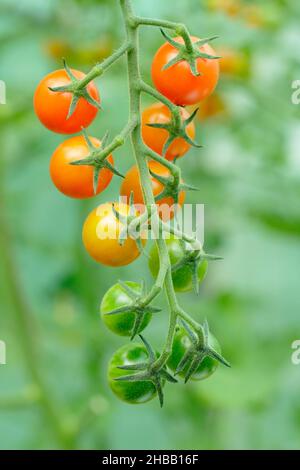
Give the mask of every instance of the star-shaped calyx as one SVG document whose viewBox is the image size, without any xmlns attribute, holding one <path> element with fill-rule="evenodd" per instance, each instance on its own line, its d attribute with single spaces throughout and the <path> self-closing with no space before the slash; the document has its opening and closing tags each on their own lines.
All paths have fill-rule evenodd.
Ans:
<svg viewBox="0 0 300 470">
<path fill-rule="evenodd" d="M 178 50 L 178 54 L 165 65 L 163 69 L 165 70 L 183 61 L 187 61 L 190 66 L 191 71 L 194 76 L 198 76 L 202 74 L 198 71 L 197 64 L 197 59 L 201 58 L 204 59 L 219 59 L 220 57 L 205 53 L 200 48 L 206 44 L 218 38 L 217 36 L 201 39 L 194 42 L 193 43 L 191 39 L 191 47 L 188 49 L 185 42 L 183 44 L 178 42 L 161 29 L 162 34 L 168 43 Z"/>
<path fill-rule="evenodd" d="M 163 190 L 155 197 L 155 201 L 157 202 L 163 199 L 168 197 L 172 198 L 175 204 L 177 204 L 179 200 L 179 195 L 181 191 L 199 191 L 199 188 L 186 184 L 181 181 L 179 176 L 171 174 L 169 176 L 165 176 L 159 175 L 154 172 L 150 169 L 149 169 L 151 176 L 163 185 Z M 174 163 L 177 162 L 175 158 Z"/>
<path fill-rule="evenodd" d="M 50 87 L 49 89 L 54 92 L 68 93 L 72 93 L 72 99 L 69 110 L 67 118 L 68 119 L 71 117 L 75 110 L 79 100 L 83 98 L 89 103 L 96 108 L 101 109 L 100 103 L 91 96 L 88 91 L 87 85 L 83 86 L 81 80 L 75 77 L 72 71 L 69 67 L 63 58 L 63 65 L 67 75 L 70 80 L 70 84 L 62 86 L 54 87 Z"/>
<path fill-rule="evenodd" d="M 164 157 L 165 156 L 170 146 L 176 138 L 181 138 L 184 140 L 190 145 L 197 148 L 203 147 L 196 142 L 189 136 L 187 132 L 187 128 L 193 121 L 196 115 L 197 115 L 198 109 L 195 109 L 193 113 L 185 120 L 179 119 L 172 113 L 172 117 L 169 123 L 150 123 L 146 125 L 149 127 L 159 129 L 163 129 L 167 131 L 169 135 L 167 140 L 164 145 L 162 153 Z"/>
<path fill-rule="evenodd" d="M 146 283 L 142 282 L 141 291 L 140 295 L 136 290 L 134 290 L 126 283 L 122 281 L 118 281 L 119 284 L 130 299 L 132 301 L 127 305 L 126 305 L 105 314 L 109 316 L 121 314 L 130 314 L 135 313 L 135 320 L 133 328 L 131 334 L 131 339 L 132 341 L 139 332 L 144 320 L 145 316 L 149 314 L 160 313 L 161 309 L 149 305 L 145 305 L 143 301 L 146 296 L 146 289 L 145 284 Z"/>
<path fill-rule="evenodd" d="M 187 383 L 194 373 L 195 373 L 202 362 L 206 357 L 210 357 L 216 360 L 227 367 L 231 367 L 227 360 L 213 348 L 209 345 L 209 327 L 207 321 L 205 321 L 203 326 L 201 335 L 192 330 L 188 324 L 184 320 L 180 320 L 187 333 L 191 341 L 191 345 L 189 349 L 188 349 L 178 365 L 174 375 L 176 375 L 186 370 L 185 377 L 185 383 Z"/>
<path fill-rule="evenodd" d="M 184 255 L 177 263 L 172 266 L 172 272 L 175 272 L 184 267 L 188 267 L 192 275 L 192 280 L 194 289 L 196 294 L 199 295 L 199 287 L 198 270 L 200 265 L 205 261 L 213 261 L 222 260 L 223 258 L 219 256 L 207 253 L 202 249 L 192 250 L 194 249 L 188 249 L 186 242 L 181 238 L 179 239 Z"/>
<path fill-rule="evenodd" d="M 99 147 L 94 146 L 86 130 L 84 128 L 82 131 L 90 152 L 88 156 L 83 159 L 74 161 L 69 164 L 76 166 L 92 166 L 94 169 L 93 180 L 93 184 L 94 192 L 96 195 L 98 186 L 100 173 L 101 169 L 105 168 L 110 170 L 114 174 L 120 177 L 125 178 L 108 160 L 110 152 L 107 148 L 108 137 L 108 133 L 106 133 L 101 142 L 101 146 Z"/>
<path fill-rule="evenodd" d="M 128 238 L 134 239 L 141 254 L 144 250 L 143 241 L 142 241 L 145 237 L 145 231 L 149 228 L 147 212 L 141 216 L 138 215 L 137 210 L 134 203 L 134 193 L 131 191 L 128 203 L 129 209 L 128 214 L 125 215 L 116 210 L 115 204 L 112 205 L 112 210 L 117 220 L 124 226 L 120 232 L 118 240 L 120 245 L 123 246 L 125 242 Z"/>
<path fill-rule="evenodd" d="M 147 351 L 148 355 L 148 361 L 143 363 L 121 366 L 118 367 L 119 369 L 129 371 L 135 372 L 135 374 L 118 377 L 115 381 L 129 381 L 131 382 L 148 381 L 152 382 L 156 389 L 161 407 L 163 406 L 164 400 L 163 389 L 165 381 L 173 383 L 177 383 L 177 381 L 167 370 L 166 366 L 160 367 L 157 369 L 155 365 L 157 359 L 157 355 L 147 340 L 141 335 L 139 335 Z"/>
</svg>

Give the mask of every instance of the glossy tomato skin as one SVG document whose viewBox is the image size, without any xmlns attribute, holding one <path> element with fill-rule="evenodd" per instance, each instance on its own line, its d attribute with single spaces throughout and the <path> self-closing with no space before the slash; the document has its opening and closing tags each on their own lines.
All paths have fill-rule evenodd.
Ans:
<svg viewBox="0 0 300 470">
<path fill-rule="evenodd" d="M 93 182 L 94 168 L 91 166 L 75 166 L 70 163 L 86 158 L 91 153 L 83 136 L 75 136 L 61 143 L 53 154 L 50 163 L 50 175 L 54 184 L 59 191 L 69 197 L 81 199 L 90 198 L 94 196 Z M 100 193 L 110 184 L 113 174 L 109 169 L 103 168 L 100 172 L 98 186 L 96 194 Z M 102 142 L 97 139 L 90 136 L 91 143 L 96 147 L 100 147 Z M 112 155 L 110 155 L 107 160 L 113 165 L 114 163 Z"/>
<path fill-rule="evenodd" d="M 156 395 L 156 389 L 152 382 L 148 381 L 129 382 L 125 381 L 116 381 L 117 378 L 128 375 L 128 371 L 120 370 L 118 366 L 130 365 L 145 362 L 148 360 L 148 355 L 145 346 L 141 344 L 130 343 L 117 350 L 111 359 L 108 369 L 108 380 L 110 387 L 115 395 L 121 400 L 130 404 L 143 404 L 153 399 Z"/>
<path fill-rule="evenodd" d="M 163 148 L 169 136 L 169 132 L 164 129 L 152 128 L 147 124 L 168 124 L 171 120 L 171 112 L 168 107 L 161 103 L 157 103 L 145 109 L 142 115 L 142 136 L 145 144 L 161 156 L 163 153 Z M 176 158 L 181 157 L 187 153 L 191 146 L 182 138 L 180 137 L 175 139 L 168 149 L 165 156 L 168 160 L 172 161 Z M 192 121 L 186 128 L 186 132 L 192 140 L 195 138 L 195 126 Z M 185 109 L 180 109 L 182 120 L 188 119 L 190 115 Z"/>
<path fill-rule="evenodd" d="M 129 306 L 132 302 L 132 298 L 129 296 L 121 285 L 117 283 L 108 290 L 104 296 L 100 308 L 102 320 L 108 329 L 114 333 L 121 336 L 131 336 L 133 331 L 136 315 L 134 312 L 128 312 L 111 315 L 106 314 L 121 307 Z M 147 326 L 151 320 L 152 316 L 151 313 L 146 313 L 138 333 L 141 333 Z M 141 285 L 137 283 L 128 281 L 126 284 L 139 295 L 141 292 Z"/>
<path fill-rule="evenodd" d="M 64 92 L 53 92 L 48 87 L 53 87 L 64 86 L 70 84 L 70 79 L 64 69 L 53 72 L 44 77 L 38 85 L 35 92 L 34 99 L 34 106 L 35 112 L 41 122 L 45 127 L 54 132 L 64 134 L 72 134 L 80 132 L 82 128 L 86 128 L 90 125 L 97 115 L 98 109 L 94 106 L 87 102 L 84 98 L 80 98 L 77 104 L 74 112 L 71 117 L 67 119 L 72 98 L 72 93 Z M 96 101 L 100 102 L 99 92 L 94 82 L 90 82 L 87 87 L 88 92 Z M 85 74 L 77 70 L 72 70 L 77 79 L 85 78 Z"/>
<path fill-rule="evenodd" d="M 163 71 L 163 67 L 178 54 L 178 50 L 167 42 L 157 51 L 152 64 L 152 78 L 156 88 L 160 92 L 174 103 L 181 106 L 191 105 L 199 103 L 212 94 L 218 82 L 219 76 L 219 63 L 218 59 L 207 59 L 197 58 L 197 69 L 201 75 L 195 77 L 192 73 L 188 62 L 184 61 L 176 64 Z M 209 44 L 206 44 L 199 49 L 203 52 L 215 56 L 215 52 Z M 180 37 L 174 39 L 179 43 L 183 43 L 183 39 Z M 200 38 L 192 37 L 194 43 Z"/>
<path fill-rule="evenodd" d="M 190 266 L 184 266 L 173 272 L 172 271 L 172 276 L 174 287 L 176 292 L 189 292 L 193 290 L 193 284 L 192 271 Z M 166 240 L 167 247 L 170 258 L 171 264 L 174 265 L 178 263 L 182 259 L 184 255 L 184 250 L 179 240 L 172 236 Z M 154 244 L 150 252 L 149 263 L 149 267 L 152 274 L 155 278 L 157 276 L 159 269 L 159 256 L 157 246 Z M 204 260 L 199 264 L 198 271 L 198 279 L 199 283 L 203 282 L 207 272 L 208 264 L 206 260 Z"/>
<path fill-rule="evenodd" d="M 123 266 L 132 263 L 135 259 L 139 257 L 140 253 L 135 240 L 128 237 L 121 246 L 119 242 L 119 238 L 124 226 L 121 222 L 117 220 L 113 212 L 113 208 L 112 203 L 105 203 L 94 209 L 89 215 L 84 223 L 82 236 L 84 245 L 87 251 L 94 260 L 107 266 L 114 267 Z M 129 206 L 126 204 L 115 203 L 114 206 L 117 212 L 124 216 L 129 215 Z M 142 240 L 144 244 L 147 242 Z"/>
<path fill-rule="evenodd" d="M 191 345 L 191 341 L 189 337 L 183 327 L 177 327 L 173 343 L 172 349 L 172 353 L 168 361 L 168 365 L 172 371 L 176 371 L 176 369 L 184 355 Z M 214 359 L 209 357 L 205 357 L 196 371 L 192 376 L 190 380 L 199 381 L 204 380 L 210 377 L 217 369 L 219 363 Z M 219 353 L 221 354 L 221 349 L 219 344 L 215 337 L 211 333 L 209 336 L 209 345 Z M 178 375 L 181 377 L 185 377 L 188 367 Z"/>
<path fill-rule="evenodd" d="M 126 174 L 121 186 L 120 195 L 129 199 L 131 192 L 133 192 L 134 198 L 134 204 L 138 205 L 140 211 L 143 211 L 144 199 L 137 166 L 133 166 Z M 170 197 L 166 197 L 157 202 L 159 213 L 162 220 L 167 221 L 174 217 L 174 210 L 172 210 L 172 206 L 174 206 L 174 200 Z M 170 174 L 169 170 L 164 166 L 159 163 L 151 160 L 148 165 L 150 170 L 155 174 L 165 177 L 168 177 Z M 154 196 L 158 195 L 164 190 L 164 185 L 155 178 L 151 176 L 152 187 Z M 185 191 L 180 191 L 178 205 L 183 206 L 185 199 Z"/>
</svg>

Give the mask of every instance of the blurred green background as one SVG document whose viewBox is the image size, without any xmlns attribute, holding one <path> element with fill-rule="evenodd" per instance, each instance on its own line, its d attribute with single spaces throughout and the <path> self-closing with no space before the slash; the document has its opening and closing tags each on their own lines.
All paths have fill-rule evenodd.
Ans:
<svg viewBox="0 0 300 470">
<path fill-rule="evenodd" d="M 61 196 L 51 184 L 48 171 L 49 157 L 64 137 L 50 133 L 40 125 L 33 112 L 32 97 L 37 83 L 45 74 L 61 66 L 61 57 L 66 57 L 70 65 L 86 71 L 118 46 L 124 34 L 117 0 L 0 0 L 0 78 L 7 84 L 7 104 L 0 107 L 1 164 L 0 169 L 0 338 L 7 344 L 7 365 L 0 366 L 0 448 L 5 449 L 86 448 L 101 449 L 297 449 L 300 442 L 300 367 L 291 364 L 292 342 L 300 337 L 299 267 L 300 263 L 300 110 L 291 101 L 291 82 L 300 78 L 300 4 L 294 0 L 239 1 L 235 0 L 133 0 L 139 14 L 186 22 L 192 34 L 202 37 L 217 34 L 216 48 L 224 57 L 222 78 L 213 99 L 200 108 L 197 135 L 204 149 L 191 151 L 181 162 L 185 180 L 201 187 L 201 193 L 189 194 L 188 201 L 206 203 L 206 249 L 224 256 L 224 261 L 212 264 L 198 299 L 192 294 L 180 295 L 180 301 L 188 311 L 201 321 L 206 317 L 233 366 L 229 371 L 222 368 L 206 382 L 166 387 L 166 405 L 161 411 L 156 400 L 144 406 L 132 406 L 121 403 L 112 394 L 106 382 L 106 365 L 113 351 L 126 342 L 103 329 L 99 316 L 99 303 L 105 291 L 118 279 L 151 281 L 145 257 L 127 268 L 111 269 L 96 265 L 84 252 L 81 241 L 81 226 L 88 212 L 98 203 L 117 198 L 120 182 L 117 177 L 105 193 L 88 202 L 78 202 Z M 111 137 L 120 130 L 127 120 L 128 104 L 125 62 L 121 61 L 97 82 L 102 96 L 103 109 L 90 131 L 99 138 L 109 129 Z M 150 80 L 151 58 L 162 40 L 159 29 L 142 30 L 141 59 L 145 79 Z M 165 308 L 163 314 L 155 318 L 146 332 L 158 349 L 163 345 L 168 315 Z M 125 171 L 134 163 L 130 145 L 126 145 L 114 155 L 119 168 Z"/>
</svg>

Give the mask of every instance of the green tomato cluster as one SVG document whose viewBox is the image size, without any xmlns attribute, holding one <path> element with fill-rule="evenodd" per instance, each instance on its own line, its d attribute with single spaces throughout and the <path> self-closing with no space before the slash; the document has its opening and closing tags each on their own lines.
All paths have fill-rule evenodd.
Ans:
<svg viewBox="0 0 300 470">
<path fill-rule="evenodd" d="M 131 404 L 142 404 L 151 400 L 158 394 L 154 383 L 149 380 L 130 381 L 122 380 L 122 377 L 128 376 L 129 367 L 146 363 L 149 358 L 148 351 L 144 344 L 132 342 L 117 350 L 113 355 L 108 366 L 108 382 L 113 393 L 121 400 Z M 102 320 L 108 329 L 115 334 L 126 337 L 132 337 L 137 317 L 134 300 L 142 296 L 142 285 L 135 282 L 129 281 L 125 282 L 119 282 L 112 286 L 105 294 L 102 300 L 100 310 Z M 173 342 L 171 354 L 166 365 L 172 372 L 176 372 L 177 367 L 191 346 L 191 340 L 183 327 L 177 325 Z M 172 274 L 175 289 L 180 292 L 187 292 L 193 290 L 192 274 L 189 266 L 184 266 Z M 194 382 L 206 379 L 214 373 L 218 366 L 218 361 L 210 357 L 205 357 L 191 378 Z M 172 237 L 166 241 L 171 262 L 173 266 L 183 259 L 185 253 L 182 243 L 177 239 Z M 149 267 L 153 276 L 157 276 L 159 268 L 159 259 L 156 245 L 150 252 Z M 140 334 L 149 324 L 152 318 L 152 312 L 150 306 L 148 312 L 146 307 L 135 334 Z M 207 271 L 207 261 L 205 260 L 199 264 L 198 273 L 198 283 L 203 281 Z M 210 333 L 209 338 L 209 345 L 217 352 L 222 353 L 218 342 Z M 183 379 L 188 366 L 177 375 Z"/>
</svg>

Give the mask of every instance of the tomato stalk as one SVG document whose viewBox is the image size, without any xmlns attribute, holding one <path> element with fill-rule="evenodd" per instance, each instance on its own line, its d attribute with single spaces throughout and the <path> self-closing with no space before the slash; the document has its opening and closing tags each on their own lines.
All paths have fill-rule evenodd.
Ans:
<svg viewBox="0 0 300 470">
<path fill-rule="evenodd" d="M 164 20 L 159 20 L 151 18 L 136 17 L 136 23 L 140 26 L 152 26 L 156 27 L 169 29 L 175 32 L 179 36 L 183 38 L 185 43 L 186 49 L 189 53 L 193 51 L 193 46 L 190 35 L 187 28 L 185 24 Z"/>
<path fill-rule="evenodd" d="M 145 202 L 146 206 L 155 208 L 152 214 L 151 221 L 151 227 L 154 234 L 158 235 L 157 244 L 160 260 L 160 270 L 156 281 L 146 300 L 148 302 L 152 301 L 161 291 L 163 286 L 164 287 L 168 301 L 170 312 L 169 327 L 165 345 L 162 353 L 153 366 L 157 371 L 164 367 L 171 353 L 176 324 L 178 317 L 184 318 L 201 335 L 203 335 L 202 326 L 196 322 L 179 306 L 173 285 L 171 265 L 165 240 L 160 232 L 161 223 L 156 206 L 152 190 L 151 177 L 147 163 L 149 157 L 163 164 L 173 172 L 180 181 L 180 171 L 178 167 L 157 154 L 146 146 L 142 140 L 141 125 L 141 93 L 145 92 L 151 95 L 168 106 L 172 112 L 180 117 L 179 108 L 154 89 L 143 82 L 140 72 L 139 59 L 139 48 L 138 27 L 142 24 L 154 25 L 149 20 L 145 23 L 140 19 L 134 15 L 132 7 L 131 0 L 120 0 L 122 10 L 124 19 L 128 42 L 130 45 L 127 55 L 128 76 L 130 93 L 130 113 L 131 119 L 137 119 L 137 124 L 131 135 L 132 145 L 138 169 Z M 154 21 L 156 26 L 166 26 L 158 21 Z"/>
<path fill-rule="evenodd" d="M 111 55 L 105 59 L 101 62 L 96 64 L 86 75 L 83 79 L 77 80 L 74 84 L 70 84 L 65 91 L 76 92 L 85 89 L 88 84 L 96 78 L 99 77 L 124 55 L 126 54 L 130 47 L 130 43 L 126 42 Z"/>
</svg>

